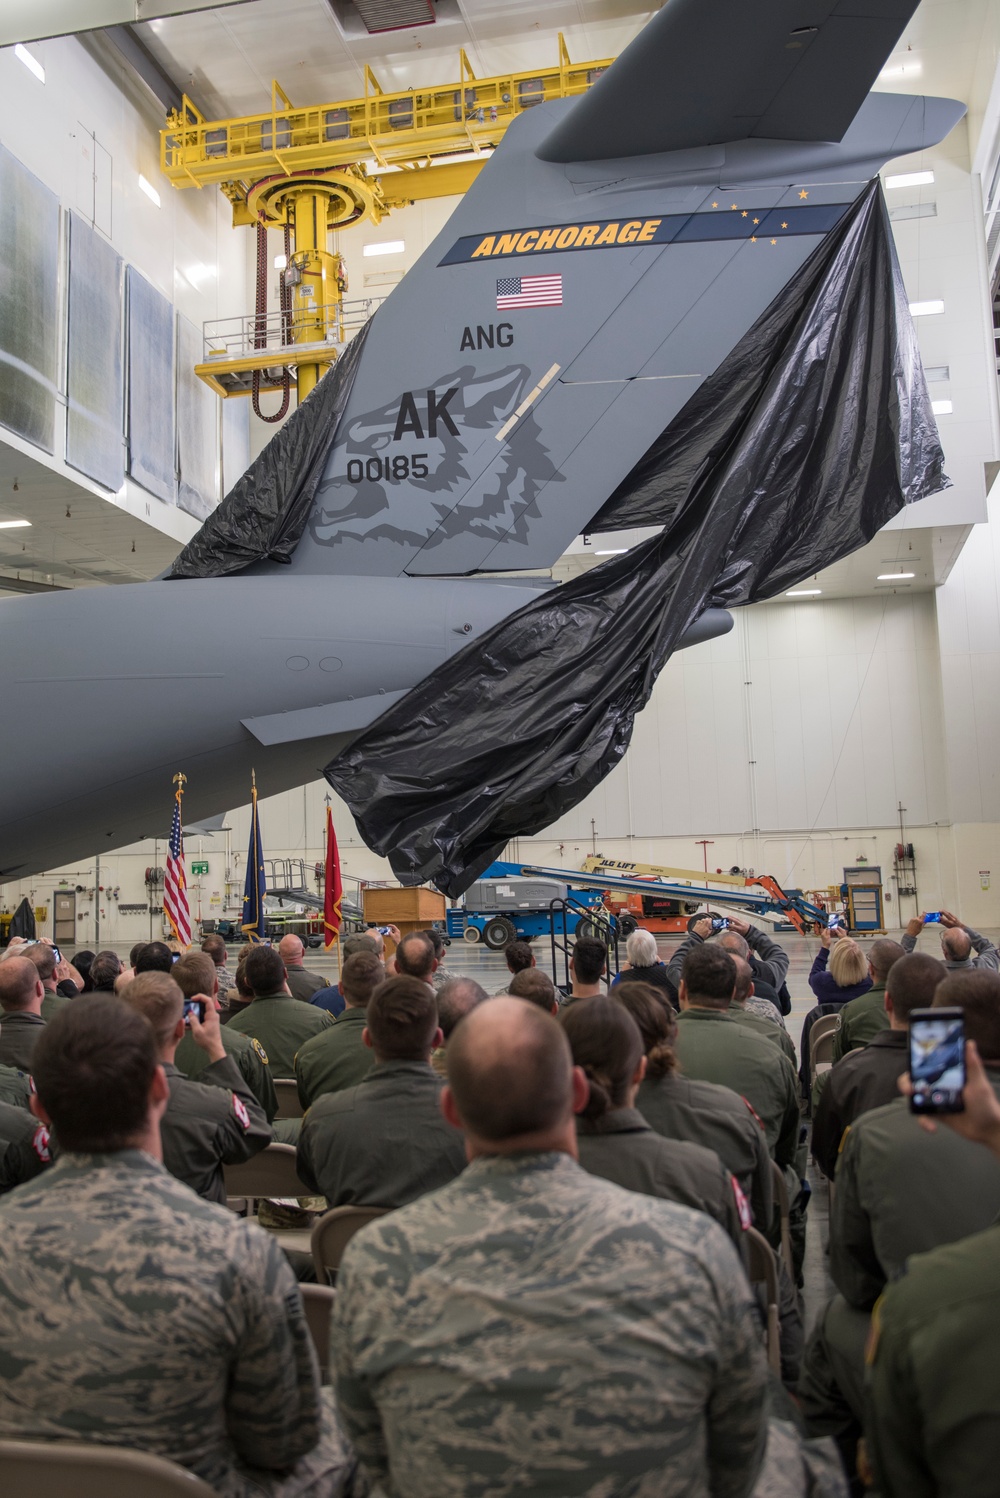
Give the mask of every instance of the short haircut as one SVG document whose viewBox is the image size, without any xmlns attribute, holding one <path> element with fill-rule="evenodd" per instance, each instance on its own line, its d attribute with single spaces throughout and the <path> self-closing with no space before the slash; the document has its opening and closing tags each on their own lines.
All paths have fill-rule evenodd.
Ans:
<svg viewBox="0 0 1000 1498">
<path fill-rule="evenodd" d="M 253 992 L 248 983 L 246 975 L 246 960 L 253 947 L 252 945 L 246 945 L 242 950 L 239 956 L 234 976 L 234 985 L 241 998 L 252 1001 Z"/>
<path fill-rule="evenodd" d="M 435 927 L 425 929 L 421 934 L 428 938 L 432 945 L 435 957 L 439 962 L 445 957 L 447 946 L 443 933 Z"/>
<path fill-rule="evenodd" d="M 947 959 L 954 961 L 964 961 L 970 956 L 972 943 L 967 931 L 960 927 L 942 929 L 940 936 L 941 945 Z"/>
<path fill-rule="evenodd" d="M 435 955 L 433 944 L 425 932 L 414 932 L 402 938 L 395 950 L 395 961 L 400 974 L 427 982 L 431 980 Z"/>
<path fill-rule="evenodd" d="M 77 969 L 83 980 L 83 992 L 92 991 L 91 968 L 96 954 L 88 948 L 74 953 L 73 964 Z"/>
<path fill-rule="evenodd" d="M 728 1007 L 735 991 L 737 975 L 735 960 L 725 949 L 715 943 L 701 943 L 692 947 L 685 955 L 682 968 L 682 979 L 686 987 L 688 999 L 704 1006 L 723 1009 Z"/>
<path fill-rule="evenodd" d="M 647 1077 L 653 1080 L 660 1079 L 676 1069 L 677 1063 L 674 1041 L 676 1030 L 673 1012 L 665 1001 L 662 992 L 650 984 L 633 981 L 613 986 L 609 997 L 625 1008 L 639 1028 L 647 1058 Z"/>
<path fill-rule="evenodd" d="M 604 943 L 595 938 L 583 937 L 576 941 L 571 954 L 575 979 L 582 984 L 599 983 L 605 971 L 608 953 Z"/>
<path fill-rule="evenodd" d="M 838 987 L 845 988 L 859 985 L 867 977 L 867 960 L 858 942 L 848 938 L 842 938 L 834 943 L 828 962 L 828 970 Z"/>
<path fill-rule="evenodd" d="M 508 986 L 507 991 L 510 995 L 534 1004 L 549 1013 L 553 1013 L 553 1006 L 558 1002 L 558 994 L 552 979 L 542 970 L 537 967 L 532 967 L 515 974 Z"/>
<path fill-rule="evenodd" d="M 134 943 L 130 950 L 129 957 L 129 965 L 134 969 L 139 954 L 148 943 L 144 940 Z"/>
<path fill-rule="evenodd" d="M 937 988 L 948 975 L 943 962 L 926 954 L 914 952 L 899 958 L 891 967 L 886 982 L 886 993 L 891 1000 L 893 1013 L 900 1022 L 908 1023 L 912 1009 L 931 1006 Z"/>
<path fill-rule="evenodd" d="M 530 944 L 525 941 L 515 941 L 508 944 L 504 952 L 507 967 L 511 974 L 516 975 L 533 967 L 534 960 Z"/>
<path fill-rule="evenodd" d="M 201 950 L 209 955 L 216 966 L 225 966 L 228 955 L 225 940 L 217 933 L 211 933 L 202 940 Z"/>
<path fill-rule="evenodd" d="M 39 978 L 45 983 L 53 979 L 55 973 L 56 963 L 54 952 L 46 943 L 39 942 L 29 946 L 22 948 L 18 955 L 22 955 L 36 967 Z"/>
<path fill-rule="evenodd" d="M 582 1068 L 588 1080 L 591 1094 L 582 1116 L 597 1118 L 625 1104 L 630 1084 L 644 1053 L 641 1033 L 628 1010 L 602 996 L 577 1001 L 562 1013 L 560 1021 L 569 1040 L 574 1063 Z"/>
<path fill-rule="evenodd" d="M 15 956 L 7 958 L 0 966 L 0 1007 L 3 1011 L 12 1013 L 26 1009 L 33 1000 L 40 977 L 38 969 L 30 959 Z"/>
<path fill-rule="evenodd" d="M 572 1058 L 567 1037 L 557 1020 L 534 1005 L 500 998 L 479 1007 L 454 1033 L 446 1050 L 448 1078 L 458 1112 L 465 1126 L 481 1139 L 497 1142 L 550 1130 L 572 1114 Z M 496 1004 L 518 1003 L 516 1022 L 505 1027 L 492 1045 L 483 1044 L 477 1033 L 485 1017 L 494 1014 Z"/>
<path fill-rule="evenodd" d="M 377 987 L 385 981 L 385 969 L 383 963 L 376 953 L 366 950 L 356 952 L 344 961 L 340 982 L 345 999 L 353 1007 L 366 1008 Z"/>
<path fill-rule="evenodd" d="M 145 1017 L 153 1030 L 158 1050 L 172 1041 L 183 1012 L 184 993 L 172 976 L 156 971 L 149 971 L 135 977 L 122 993 L 121 1001 Z"/>
<path fill-rule="evenodd" d="M 67 1005 L 48 1023 L 37 1044 L 32 1059 L 34 1085 L 41 1102 L 52 1123 L 60 1148 L 71 1153 L 110 1153 L 130 1146 L 143 1133 L 148 1116 L 150 1088 L 158 1059 L 154 1033 L 148 1021 L 121 999 L 100 993 L 86 1002 Z"/>
<path fill-rule="evenodd" d="M 736 968 L 736 983 L 733 995 L 733 1001 L 742 1005 L 749 998 L 754 984 L 754 974 L 749 962 L 734 953 L 730 952 Z"/>
<path fill-rule="evenodd" d="M 715 939 L 721 947 L 735 957 L 740 957 L 745 961 L 749 961 L 750 947 L 746 940 L 739 932 L 724 930 Z"/>
<path fill-rule="evenodd" d="M 892 966 L 906 954 L 901 944 L 888 938 L 879 938 L 872 943 L 868 950 L 867 959 L 876 981 L 884 983 Z"/>
<path fill-rule="evenodd" d="M 99 992 L 113 992 L 115 981 L 122 970 L 122 965 L 116 953 L 109 950 L 102 950 L 96 954 L 91 965 L 89 975 L 92 991 Z"/>
<path fill-rule="evenodd" d="M 480 984 L 474 978 L 458 976 L 450 979 L 437 990 L 438 1023 L 447 1041 L 459 1022 L 472 1010 L 489 997 Z"/>
<path fill-rule="evenodd" d="M 254 995 L 268 995 L 280 991 L 285 983 L 286 973 L 284 961 L 277 950 L 264 944 L 256 943 L 251 945 L 243 964 L 246 984 Z"/>
<path fill-rule="evenodd" d="M 973 968 L 960 973 L 947 973 L 935 991 L 931 1007 L 960 1007 L 964 1013 L 966 1039 L 975 1042 L 983 1062 L 993 1065 L 1000 1064 L 1000 974 L 993 970 Z"/>
<path fill-rule="evenodd" d="M 357 953 L 366 952 L 379 956 L 379 947 L 375 939 L 363 934 L 356 934 L 346 938 L 341 945 L 341 956 L 345 961 Z"/>
<path fill-rule="evenodd" d="M 627 958 L 632 967 L 646 967 L 653 966 L 658 961 L 658 950 L 655 936 L 650 932 L 641 928 L 631 932 L 626 941 L 626 950 Z"/>
<path fill-rule="evenodd" d="M 436 994 L 421 979 L 407 975 L 390 978 L 377 987 L 367 1006 L 366 1022 L 377 1060 L 427 1060 L 438 1024 Z"/>
<path fill-rule="evenodd" d="M 216 966 L 211 956 L 205 952 L 190 951 L 182 956 L 172 967 L 170 975 L 181 990 L 185 998 L 193 998 L 196 994 L 212 995 L 217 983 Z"/>
<path fill-rule="evenodd" d="M 174 962 L 174 955 L 168 945 L 161 941 L 153 941 L 144 945 L 138 954 L 134 965 L 136 974 L 151 972 L 170 973 Z"/>
</svg>

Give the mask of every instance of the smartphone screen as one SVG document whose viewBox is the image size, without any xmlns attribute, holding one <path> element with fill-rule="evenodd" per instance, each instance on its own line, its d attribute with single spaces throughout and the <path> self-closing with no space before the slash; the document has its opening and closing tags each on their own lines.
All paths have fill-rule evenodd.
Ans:
<svg viewBox="0 0 1000 1498">
<path fill-rule="evenodd" d="M 832 930 L 841 925 L 841 917 L 839 913 L 835 913 L 828 916 L 828 929 Z"/>
<path fill-rule="evenodd" d="M 964 1014 L 961 1009 L 938 1008 L 912 1011 L 910 1016 L 909 1045 L 910 1077 L 914 1089 L 911 1098 L 911 1110 L 916 1113 L 956 1113 L 964 1111 L 963 1091 L 966 1079 Z"/>
<path fill-rule="evenodd" d="M 729 922 L 727 918 L 717 917 L 712 917 L 712 931 L 719 931 L 728 928 Z"/>
<path fill-rule="evenodd" d="M 189 1027 L 190 1023 L 190 1016 L 195 1013 L 200 1023 L 204 1023 L 205 1015 L 205 1004 L 203 1000 L 189 998 L 185 998 L 183 1005 L 183 1014 L 185 1025 Z"/>
<path fill-rule="evenodd" d="M 924 920 L 925 924 L 934 923 L 940 923 L 941 917 L 941 912 L 932 912 L 925 915 Z"/>
<path fill-rule="evenodd" d="M 56 963 L 60 963 L 62 960 L 60 949 L 53 944 L 51 948 Z"/>
</svg>

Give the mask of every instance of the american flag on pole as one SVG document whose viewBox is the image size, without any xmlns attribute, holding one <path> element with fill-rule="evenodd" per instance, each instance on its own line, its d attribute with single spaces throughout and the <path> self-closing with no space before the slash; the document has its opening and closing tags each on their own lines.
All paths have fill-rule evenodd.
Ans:
<svg viewBox="0 0 1000 1498">
<path fill-rule="evenodd" d="M 186 875 L 181 818 L 182 782 L 177 789 L 167 857 L 164 886 L 164 911 L 178 942 L 185 947 L 191 944 L 191 924 L 186 882 Z"/>
<path fill-rule="evenodd" d="M 561 273 L 539 275 L 507 277 L 497 280 L 497 310 L 502 311 L 547 306 L 561 306 L 563 301 Z"/>
</svg>

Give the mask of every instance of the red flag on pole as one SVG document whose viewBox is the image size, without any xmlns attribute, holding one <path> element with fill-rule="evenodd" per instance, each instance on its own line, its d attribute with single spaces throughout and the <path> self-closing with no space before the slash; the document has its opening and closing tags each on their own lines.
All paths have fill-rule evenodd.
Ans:
<svg viewBox="0 0 1000 1498">
<path fill-rule="evenodd" d="M 327 810 L 327 834 L 324 907 L 324 924 L 325 946 L 327 950 L 338 941 L 342 917 L 341 906 L 343 889 L 339 855 L 331 809 L 328 805 Z"/>
</svg>

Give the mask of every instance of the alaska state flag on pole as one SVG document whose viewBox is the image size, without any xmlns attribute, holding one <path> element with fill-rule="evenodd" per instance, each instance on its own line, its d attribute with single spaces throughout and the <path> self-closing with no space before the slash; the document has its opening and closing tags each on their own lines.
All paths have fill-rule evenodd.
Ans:
<svg viewBox="0 0 1000 1498">
<path fill-rule="evenodd" d="M 251 822 L 241 927 L 251 942 L 263 941 L 265 932 L 264 900 L 266 892 L 266 882 L 258 810 L 255 776 L 252 781 L 252 803 Z"/>
<path fill-rule="evenodd" d="M 341 908 L 343 889 L 338 847 L 332 817 L 331 807 L 327 806 L 327 827 L 326 860 L 324 894 L 324 925 L 325 947 L 327 951 L 338 940 L 342 918 Z"/>
</svg>

